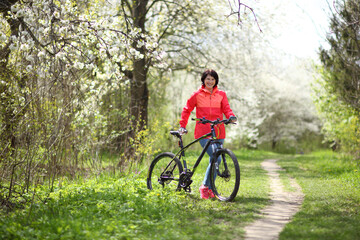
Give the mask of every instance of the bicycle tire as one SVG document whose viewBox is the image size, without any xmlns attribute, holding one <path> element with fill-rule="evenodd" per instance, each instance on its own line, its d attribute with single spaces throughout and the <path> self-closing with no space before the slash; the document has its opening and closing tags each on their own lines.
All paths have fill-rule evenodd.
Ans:
<svg viewBox="0 0 360 240">
<path fill-rule="evenodd" d="M 179 190 L 179 183 L 180 175 L 183 171 L 182 165 L 179 159 L 173 153 L 169 152 L 165 152 L 160 154 L 155 157 L 150 166 L 148 171 L 147 182 L 147 186 L 149 190 L 158 189 L 162 189 L 166 188 L 175 190 Z"/>
<path fill-rule="evenodd" d="M 214 193 L 217 198 L 221 201 L 226 201 L 228 202 L 233 200 L 236 196 L 238 192 L 240 184 L 240 168 L 236 157 L 233 152 L 228 149 L 219 149 L 215 154 L 214 159 L 218 159 L 218 157 L 221 157 L 221 161 L 218 165 L 218 172 L 216 169 L 216 161 L 212 160 L 210 171 L 210 182 Z M 228 171 L 226 171 L 224 163 L 226 163 Z"/>
</svg>

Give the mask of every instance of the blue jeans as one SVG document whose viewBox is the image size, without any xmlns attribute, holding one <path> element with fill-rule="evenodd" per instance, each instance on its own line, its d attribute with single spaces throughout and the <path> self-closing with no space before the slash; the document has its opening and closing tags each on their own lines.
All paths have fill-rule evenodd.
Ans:
<svg viewBox="0 0 360 240">
<path fill-rule="evenodd" d="M 210 182 L 210 166 L 212 156 L 213 158 L 213 153 L 216 151 L 214 150 L 222 146 L 224 142 L 224 139 L 218 139 L 217 141 L 220 143 L 214 143 L 209 146 L 207 150 L 207 154 L 209 155 L 209 164 L 207 168 L 203 182 L 203 184 L 211 189 Z M 201 139 L 199 142 L 202 147 L 204 148 L 206 144 L 210 139 Z M 221 157 L 220 156 L 217 160 L 217 161 L 219 165 L 221 161 Z"/>
</svg>

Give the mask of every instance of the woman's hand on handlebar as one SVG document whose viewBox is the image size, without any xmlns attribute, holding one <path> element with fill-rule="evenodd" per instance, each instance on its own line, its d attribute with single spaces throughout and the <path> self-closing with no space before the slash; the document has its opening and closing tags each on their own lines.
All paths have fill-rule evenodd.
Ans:
<svg viewBox="0 0 360 240">
<path fill-rule="evenodd" d="M 230 123 L 234 123 L 237 122 L 237 118 L 234 116 L 230 116 L 229 121 Z"/>
<path fill-rule="evenodd" d="M 180 127 L 178 131 L 180 134 L 181 135 L 187 134 L 187 132 L 188 132 L 186 128 Z"/>
</svg>

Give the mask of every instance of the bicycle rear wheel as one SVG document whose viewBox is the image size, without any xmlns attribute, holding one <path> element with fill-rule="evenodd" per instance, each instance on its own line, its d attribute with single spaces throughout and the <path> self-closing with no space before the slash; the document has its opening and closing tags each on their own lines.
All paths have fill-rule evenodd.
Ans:
<svg viewBox="0 0 360 240">
<path fill-rule="evenodd" d="M 239 189 L 240 181 L 240 170 L 238 162 L 236 157 L 233 152 L 227 149 L 221 149 L 216 152 L 215 159 L 221 158 L 221 162 L 215 161 L 211 162 L 210 175 L 210 180 L 213 191 L 217 198 L 222 201 L 232 201 L 236 196 Z"/>
<path fill-rule="evenodd" d="M 161 189 L 166 188 L 175 190 L 179 190 L 179 183 L 180 175 L 183 171 L 183 167 L 179 159 L 175 157 L 174 153 L 166 152 L 167 153 L 162 153 L 155 157 L 151 164 L 149 168 L 147 179 L 147 186 L 149 190 L 157 189 Z"/>
</svg>

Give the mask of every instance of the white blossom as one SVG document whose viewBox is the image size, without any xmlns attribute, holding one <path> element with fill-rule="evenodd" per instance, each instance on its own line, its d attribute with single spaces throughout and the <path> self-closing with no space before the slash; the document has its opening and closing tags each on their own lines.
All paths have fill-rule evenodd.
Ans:
<svg viewBox="0 0 360 240">
<path fill-rule="evenodd" d="M 158 57 L 159 55 L 160 54 L 156 51 L 153 51 L 152 54 L 153 57 Z"/>
<path fill-rule="evenodd" d="M 59 29 L 59 33 L 62 34 L 66 34 L 67 30 L 67 27 L 62 27 Z"/>
<path fill-rule="evenodd" d="M 11 12 L 13 13 L 15 13 L 19 10 L 19 6 L 16 4 L 11 6 Z"/>
<path fill-rule="evenodd" d="M 33 62 L 34 61 L 34 57 L 31 55 L 27 55 L 25 59 L 28 61 Z"/>
<path fill-rule="evenodd" d="M 54 17 L 56 18 L 60 18 L 60 13 L 57 11 L 54 12 Z"/>
<path fill-rule="evenodd" d="M 22 9 L 20 9 L 20 10 L 16 12 L 16 17 L 19 18 L 26 16 L 25 15 L 25 11 Z"/>
<path fill-rule="evenodd" d="M 144 42 L 142 41 L 138 41 L 137 43 L 137 47 L 140 48 L 144 46 Z"/>
<path fill-rule="evenodd" d="M 27 65 L 26 70 L 27 71 L 29 72 L 30 71 L 33 69 L 32 65 Z"/>
<path fill-rule="evenodd" d="M 16 44 L 12 43 L 11 45 L 10 43 L 9 49 L 12 51 L 16 50 L 17 46 Z"/>
<path fill-rule="evenodd" d="M 130 50 L 130 54 L 134 56 L 137 55 L 138 51 L 132 48 Z"/>
<path fill-rule="evenodd" d="M 0 36 L 0 40 L 1 42 L 5 42 L 7 40 L 7 36 L 5 34 L 1 33 Z"/>
<path fill-rule="evenodd" d="M 79 62 L 75 62 L 74 67 L 78 69 L 83 69 L 84 67 L 84 63 Z"/>
<path fill-rule="evenodd" d="M 64 52 L 61 52 L 57 53 L 55 57 L 58 59 L 63 60 L 65 60 L 66 54 Z"/>
<path fill-rule="evenodd" d="M 124 61 L 125 59 L 125 55 L 121 54 L 120 56 L 119 54 L 119 59 L 120 61 Z"/>
<path fill-rule="evenodd" d="M 119 48 L 115 47 L 114 47 L 109 50 L 109 51 L 111 55 L 114 55 L 118 53 L 119 52 Z"/>
<path fill-rule="evenodd" d="M 28 51 L 30 48 L 31 47 L 27 44 L 22 44 L 20 48 L 21 50 Z"/>
<path fill-rule="evenodd" d="M 40 58 L 41 58 L 45 57 L 45 53 L 42 51 L 40 51 L 37 56 Z"/>
</svg>

